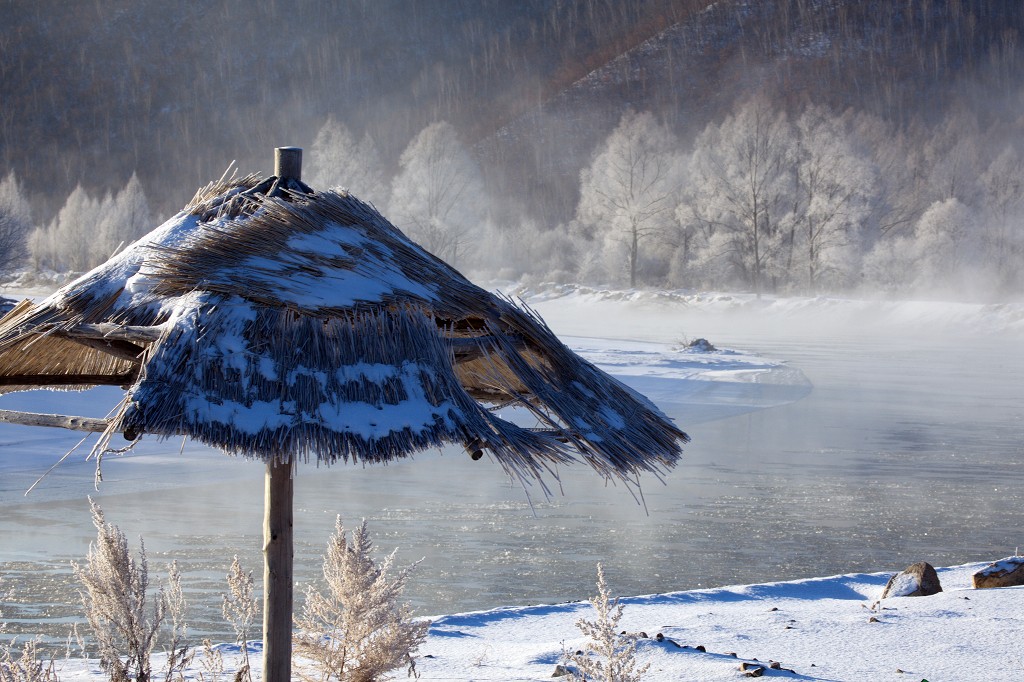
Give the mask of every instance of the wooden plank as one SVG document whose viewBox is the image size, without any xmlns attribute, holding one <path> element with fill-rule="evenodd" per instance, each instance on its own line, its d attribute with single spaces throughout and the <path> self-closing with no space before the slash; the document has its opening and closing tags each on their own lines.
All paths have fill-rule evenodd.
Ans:
<svg viewBox="0 0 1024 682">
<path fill-rule="evenodd" d="M 109 340 L 118 340 L 144 344 L 157 342 L 165 331 L 163 327 L 157 326 L 122 325 L 109 323 L 101 323 L 97 324 L 79 324 L 66 329 L 54 330 L 57 334 L 71 338 L 87 338 Z"/>
<path fill-rule="evenodd" d="M 0 422 L 10 423 L 31 426 L 38 426 L 60 428 L 77 431 L 96 432 L 104 432 L 109 425 L 109 420 L 103 419 L 40 413 L 34 413 L 6 410 L 0 410 Z"/>
<path fill-rule="evenodd" d="M 273 461 L 266 464 L 265 495 L 264 538 L 263 681 L 268 682 L 291 682 L 292 627 L 293 619 L 293 505 L 294 484 L 292 464 Z"/>
</svg>

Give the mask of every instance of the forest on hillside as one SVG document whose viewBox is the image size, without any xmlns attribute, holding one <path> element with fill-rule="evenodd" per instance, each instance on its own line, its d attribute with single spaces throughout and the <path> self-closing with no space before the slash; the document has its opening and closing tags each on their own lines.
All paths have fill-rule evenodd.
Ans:
<svg viewBox="0 0 1024 682">
<path fill-rule="evenodd" d="M 268 167 L 272 147 L 294 143 L 306 148 L 305 179 L 316 188 L 343 186 L 376 205 L 390 220 L 441 257 L 478 277 L 680 288 L 719 288 L 786 293 L 876 292 L 1003 299 L 1021 294 L 1024 259 L 1024 91 L 1019 82 L 1024 9 L 1006 0 L 917 0 L 896 4 L 859 1 L 696 2 L 679 0 L 480 2 L 243 3 L 215 0 L 177 8 L 155 2 L 99 1 L 90 5 L 14 2 L 0 37 L 4 102 L 0 124 L 0 156 L 8 170 L 0 184 L 0 270 L 37 273 L 83 271 L 148 231 L 233 161 L 242 172 Z"/>
</svg>

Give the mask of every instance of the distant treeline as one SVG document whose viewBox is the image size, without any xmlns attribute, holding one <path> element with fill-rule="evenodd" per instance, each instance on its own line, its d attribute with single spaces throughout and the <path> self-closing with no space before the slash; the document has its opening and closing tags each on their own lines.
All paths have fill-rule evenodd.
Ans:
<svg viewBox="0 0 1024 682">
<path fill-rule="evenodd" d="M 518 214 L 496 215 L 478 163 L 453 126 L 442 121 L 424 127 L 401 154 L 394 174 L 371 137 L 356 138 L 340 121 L 326 120 L 310 148 L 306 178 L 315 188 L 344 187 L 379 207 L 394 223 L 435 254 L 480 277 L 681 288 L 718 288 L 811 294 L 854 291 L 1002 298 L 1019 296 L 1024 286 L 1024 118 L 983 125 L 970 112 L 959 111 L 932 125 L 917 124 L 902 130 L 872 114 L 809 105 L 792 116 L 763 96 L 753 96 L 691 138 L 680 137 L 650 112 L 627 112 L 577 176 L 577 204 L 571 218 L 552 226 Z M 0 214 L 15 217 L 0 224 L 20 229 L 32 270 L 81 271 L 93 266 L 154 226 L 148 201 L 136 176 L 120 191 L 96 199 L 77 186 L 50 224 L 34 227 L 13 172 L 0 185 Z"/>
</svg>

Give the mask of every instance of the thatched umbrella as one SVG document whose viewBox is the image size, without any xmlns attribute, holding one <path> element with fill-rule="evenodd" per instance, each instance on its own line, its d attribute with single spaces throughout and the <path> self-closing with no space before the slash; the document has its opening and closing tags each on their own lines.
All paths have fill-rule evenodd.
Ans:
<svg viewBox="0 0 1024 682">
<path fill-rule="evenodd" d="M 133 442 L 147 433 L 159 437 L 188 436 L 227 452 L 266 461 L 264 678 L 289 679 L 292 611 L 292 472 L 298 461 L 386 462 L 429 447 L 453 443 L 464 446 L 475 461 L 487 451 L 510 475 L 537 481 L 563 463 L 581 459 L 603 475 L 630 480 L 643 471 L 661 473 L 675 465 L 687 436 L 649 401 L 569 351 L 534 313 L 506 298 L 486 292 L 414 243 L 370 206 L 344 191 L 315 192 L 300 181 L 301 149 L 280 148 L 275 176 L 222 180 L 201 189 L 181 212 L 110 260 L 36 304 L 25 300 L 0 321 L 0 391 L 45 387 L 81 389 L 99 385 L 124 386 L 125 397 L 109 419 L 2 412 L 1 420 L 101 432 L 100 450 L 118 433 Z M 537 428 L 522 427 L 496 414 L 500 406 L 516 406 L 536 416 Z"/>
</svg>

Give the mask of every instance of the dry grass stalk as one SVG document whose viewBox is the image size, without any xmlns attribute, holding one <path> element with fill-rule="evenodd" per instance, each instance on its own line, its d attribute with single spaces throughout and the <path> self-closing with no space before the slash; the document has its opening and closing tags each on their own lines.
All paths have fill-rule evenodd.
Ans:
<svg viewBox="0 0 1024 682">
<path fill-rule="evenodd" d="M 16 640 L 6 641 L 0 644 L 0 682 L 57 682 L 58 678 L 56 674 L 54 661 L 52 657 L 46 658 L 39 649 L 39 640 L 34 638 L 27 641 L 18 650 Z M 13 590 L 0 591 L 0 601 L 8 601 L 13 599 Z M 6 634 L 6 623 L 0 620 L 0 636 Z M 5 616 L 0 610 L 0 619 Z M 0 587 L 4 579 L 0 576 Z"/>
<path fill-rule="evenodd" d="M 312 586 L 308 589 L 302 616 L 296 619 L 295 654 L 310 661 L 322 680 L 336 679 L 342 682 L 371 682 L 383 679 L 391 671 L 407 665 L 409 676 L 416 675 L 413 654 L 426 638 L 430 622 L 412 620 L 410 608 L 398 601 L 414 565 L 401 570 L 393 577 L 389 575 L 393 562 L 394 552 L 378 565 L 371 555 L 373 548 L 364 520 L 353 532 L 350 543 L 339 517 L 324 560 L 323 570 L 327 591 L 322 593 Z M 315 675 L 305 674 L 304 679 L 316 679 Z"/>
<path fill-rule="evenodd" d="M 0 682 L 57 682 L 58 678 L 55 668 L 55 663 L 52 657 L 47 658 L 40 650 L 37 639 L 30 639 L 25 642 L 19 651 L 15 646 L 15 642 L 0 644 Z"/>
<path fill-rule="evenodd" d="M 254 596 L 254 581 L 252 572 L 245 573 L 236 554 L 227 575 L 229 594 L 223 597 L 222 612 L 225 618 L 233 627 L 242 656 L 242 665 L 235 677 L 236 681 L 252 681 L 251 668 L 248 653 L 248 642 L 252 627 L 259 615 L 259 602 Z"/>
<path fill-rule="evenodd" d="M 166 679 L 171 680 L 176 676 L 181 677 L 181 673 L 192 663 L 195 652 L 189 649 L 187 642 L 187 625 L 185 618 L 187 607 L 181 585 L 181 576 L 180 571 L 175 560 L 168 567 L 168 581 L 167 586 L 163 593 L 167 607 L 166 613 L 169 617 L 168 632 L 169 641 L 167 649 Z"/>
<path fill-rule="evenodd" d="M 639 682 L 642 676 L 649 669 L 649 664 L 637 668 L 635 657 L 637 637 L 620 631 L 619 625 L 624 609 L 617 598 L 612 599 L 605 580 L 603 568 L 600 562 L 597 567 L 598 577 L 597 585 L 598 593 L 590 600 L 596 616 L 594 620 L 580 619 L 575 625 L 589 639 L 583 650 L 565 656 L 567 661 L 575 667 L 573 674 L 575 678 L 597 682 Z"/>
<path fill-rule="evenodd" d="M 97 530 L 97 541 L 91 545 L 85 566 L 73 563 L 74 574 L 83 587 L 82 597 L 86 618 L 95 636 L 99 649 L 100 663 L 112 682 L 150 682 L 152 678 L 151 656 L 157 644 L 160 628 L 169 617 L 169 649 L 165 680 L 172 680 L 190 661 L 184 639 L 186 627 L 184 621 L 185 604 L 180 584 L 180 574 L 175 564 L 170 565 L 169 588 L 158 590 L 149 608 L 149 573 L 144 544 L 140 541 L 138 561 L 131 556 L 126 537 L 117 526 L 106 523 L 101 508 L 90 499 L 93 523 Z"/>
<path fill-rule="evenodd" d="M 210 639 L 203 639 L 202 655 L 200 659 L 200 670 L 196 673 L 200 682 L 219 682 L 221 676 L 224 672 L 224 663 L 223 656 L 220 650 L 215 647 Z"/>
</svg>

